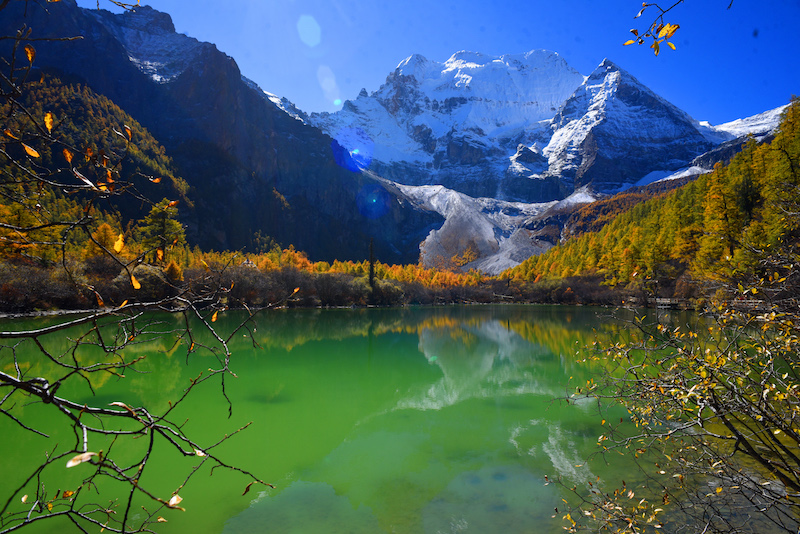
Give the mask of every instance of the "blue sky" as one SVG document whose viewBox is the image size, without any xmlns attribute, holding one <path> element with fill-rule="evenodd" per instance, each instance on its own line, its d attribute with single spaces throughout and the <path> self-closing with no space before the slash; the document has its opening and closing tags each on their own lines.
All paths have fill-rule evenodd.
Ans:
<svg viewBox="0 0 800 534">
<path fill-rule="evenodd" d="M 735 0 L 728 10 L 729 0 L 689 0 L 675 8 L 666 21 L 682 25 L 673 38 L 678 50 L 665 50 L 656 58 L 646 46 L 622 46 L 631 28 L 643 26 L 652 19 L 648 10 L 638 21 L 632 18 L 643 4 L 635 0 L 530 0 L 518 1 L 480 0 L 230 0 L 141 0 L 155 8 L 170 14 L 178 31 L 213 44 L 236 60 L 243 74 L 257 82 L 263 89 L 287 98 L 306 111 L 333 111 L 342 106 L 338 101 L 356 97 L 362 87 L 374 92 L 400 61 L 414 53 L 442 62 L 459 49 L 495 55 L 522 53 L 536 48 L 557 51 L 571 66 L 587 76 L 607 56 L 660 95 L 700 120 L 716 124 L 755 114 L 787 103 L 793 94 L 800 94 L 800 61 L 797 24 L 800 19 L 800 0 Z M 97 0 L 78 0 L 79 5 L 96 8 Z"/>
</svg>

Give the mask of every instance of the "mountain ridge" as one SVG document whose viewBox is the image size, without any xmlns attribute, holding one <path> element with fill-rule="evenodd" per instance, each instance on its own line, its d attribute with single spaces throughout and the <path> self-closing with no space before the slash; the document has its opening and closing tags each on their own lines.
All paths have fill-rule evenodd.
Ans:
<svg viewBox="0 0 800 534">
<path fill-rule="evenodd" d="M 415 261 L 419 255 L 429 265 L 461 255 L 473 246 L 481 257 L 463 266 L 495 272 L 551 244 L 559 226 L 541 219 L 548 211 L 566 209 L 641 183 L 646 177 L 681 172 L 697 162 L 697 173 L 726 155 L 721 152 L 698 161 L 713 148 L 750 132 L 768 133 L 780 113 L 776 110 L 716 127 L 695 120 L 660 97 L 608 59 L 587 77 L 572 69 L 557 53 L 544 51 L 498 56 L 462 51 L 439 63 L 415 54 L 399 63 L 380 88 L 370 93 L 363 90 L 334 114 L 306 114 L 285 98 L 268 93 L 241 73 L 235 61 L 212 45 L 175 32 L 170 16 L 144 6 L 122 15 L 80 9 L 73 0 L 47 5 L 53 16 L 31 7 L 30 18 L 56 35 L 84 34 L 83 43 L 41 43 L 36 65 L 79 76 L 143 123 L 165 146 L 188 183 L 197 207 L 180 213 L 194 242 L 209 248 L 246 247 L 256 230 L 296 246 L 318 259 L 364 258 L 372 238 L 380 260 L 402 262 Z M 426 198 L 425 194 L 451 198 L 449 205 Z M 464 228 L 474 228 L 473 235 L 460 236 Z"/>
</svg>

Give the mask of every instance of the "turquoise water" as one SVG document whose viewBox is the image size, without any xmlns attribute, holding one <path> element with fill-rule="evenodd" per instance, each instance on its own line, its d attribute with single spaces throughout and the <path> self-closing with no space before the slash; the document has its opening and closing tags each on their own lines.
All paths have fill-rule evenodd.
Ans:
<svg viewBox="0 0 800 534">
<path fill-rule="evenodd" d="M 356 533 L 561 532 L 561 487 L 544 481 L 560 475 L 570 485 L 616 475 L 613 467 L 585 463 L 603 429 L 592 402 L 567 405 L 554 400 L 598 371 L 578 362 L 576 351 L 594 340 L 595 333 L 613 329 L 619 323 L 604 309 L 534 306 L 485 306 L 386 310 L 274 310 L 258 316 L 253 331 L 236 334 L 231 367 L 238 376 L 225 384 L 234 407 L 231 419 L 218 383 L 203 383 L 175 420 L 187 419 L 185 431 L 207 446 L 250 422 L 250 427 L 215 449 L 217 455 L 275 485 L 274 490 L 259 485 L 242 495 L 249 480 L 231 471 L 201 469 L 181 492 L 185 512 L 165 510 L 158 532 L 259 533 Z M 101 404 L 118 401 L 161 409 L 181 394 L 191 378 L 214 363 L 210 355 L 193 354 L 186 364 L 186 345 L 163 339 L 133 347 L 132 352 L 147 357 L 123 379 L 109 378 L 94 384 L 94 396 L 84 384 L 64 391 L 83 402 Z M 26 432 L 6 419 L 0 419 L 0 430 L 6 438 L 0 450 L 2 500 L 28 476 L 45 451 L 74 446 L 74 436 L 56 428 L 45 406 L 22 406 L 24 416 L 53 432 L 49 439 Z M 168 498 L 198 462 L 196 457 L 184 458 L 163 447 L 141 481 Z M 53 472 L 50 484 L 66 488 L 79 483 L 81 465 L 68 472 Z M 220 315 L 219 330 L 232 329 L 242 315 L 233 312 Z M 0 353 L 0 366 L 9 367 L 8 350 Z M 32 355 L 32 372 L 41 371 Z M 63 338 L 51 343 L 69 345 Z"/>
</svg>

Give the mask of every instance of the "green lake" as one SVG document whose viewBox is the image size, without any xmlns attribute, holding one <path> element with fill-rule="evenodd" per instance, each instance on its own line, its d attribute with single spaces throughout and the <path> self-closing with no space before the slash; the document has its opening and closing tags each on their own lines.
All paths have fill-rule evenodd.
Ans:
<svg viewBox="0 0 800 534">
<path fill-rule="evenodd" d="M 589 401 L 568 404 L 556 401 L 601 370 L 581 361 L 576 352 L 599 336 L 624 334 L 623 312 L 597 308 L 538 306 L 477 306 L 467 307 L 347 310 L 272 310 L 258 315 L 251 332 L 238 333 L 232 344 L 232 369 L 238 377 L 225 382 L 234 409 L 231 417 L 217 381 L 201 384 L 174 420 L 187 420 L 185 431 L 208 446 L 251 421 L 253 425 L 214 450 L 217 455 L 275 485 L 274 490 L 258 485 L 242 496 L 248 478 L 226 470 L 199 472 L 181 492 L 185 512 L 164 509 L 160 533 L 357 533 L 562 532 L 562 514 L 554 511 L 566 496 L 562 487 L 544 482 L 560 475 L 570 486 L 602 478 L 615 485 L 627 461 L 585 463 L 603 432 L 596 405 Z M 130 347 L 133 352 L 146 357 L 123 379 L 109 378 L 94 384 L 94 397 L 84 385 L 58 394 L 96 405 L 121 402 L 157 411 L 179 397 L 191 379 L 216 362 L 211 356 L 197 353 L 186 359 L 186 345 L 161 339 Z M 70 433 L 48 428 L 54 420 L 46 405 L 17 406 L 17 415 L 51 433 L 50 439 L 23 430 L 7 418 L 1 419 L 0 498 L 4 502 L 48 450 L 71 450 L 76 440 Z M 180 456 L 164 446 L 141 480 L 168 498 L 200 459 Z M 47 483 L 66 489 L 80 483 L 82 465 Z M 223 333 L 244 317 L 240 312 L 222 313 L 216 327 Z M 31 321 L 2 322 L 3 329 L 30 327 Z M 0 352 L 0 365 L 7 370 L 12 361 L 7 348 Z M 67 523 L 59 532 L 78 531 Z M 37 371 L 35 357 L 31 357 L 32 374 Z M 109 445 L 92 443 L 90 451 Z"/>
</svg>

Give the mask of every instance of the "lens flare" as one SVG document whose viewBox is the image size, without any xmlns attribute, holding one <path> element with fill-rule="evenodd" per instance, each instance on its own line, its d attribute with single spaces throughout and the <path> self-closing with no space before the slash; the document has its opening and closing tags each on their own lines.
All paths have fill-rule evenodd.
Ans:
<svg viewBox="0 0 800 534">
<path fill-rule="evenodd" d="M 315 18 L 310 15 L 301 15 L 298 20 L 297 25 L 297 30 L 300 38 L 303 43 L 312 48 L 318 46 L 321 41 L 321 28 Z"/>
<path fill-rule="evenodd" d="M 359 212 L 365 217 L 369 219 L 377 219 L 385 215 L 389 211 L 391 203 L 391 197 L 386 190 L 377 184 L 373 183 L 364 185 L 356 197 L 356 201 Z"/>
<path fill-rule="evenodd" d="M 337 164 L 354 172 L 357 172 L 370 166 L 373 157 L 374 149 L 374 143 L 369 134 L 360 128 L 347 127 L 342 129 L 335 135 L 332 143 L 332 147 Z"/>
<path fill-rule="evenodd" d="M 335 104 L 341 101 L 339 88 L 333 71 L 328 65 L 320 65 L 317 70 L 317 78 L 326 100 Z"/>
</svg>

